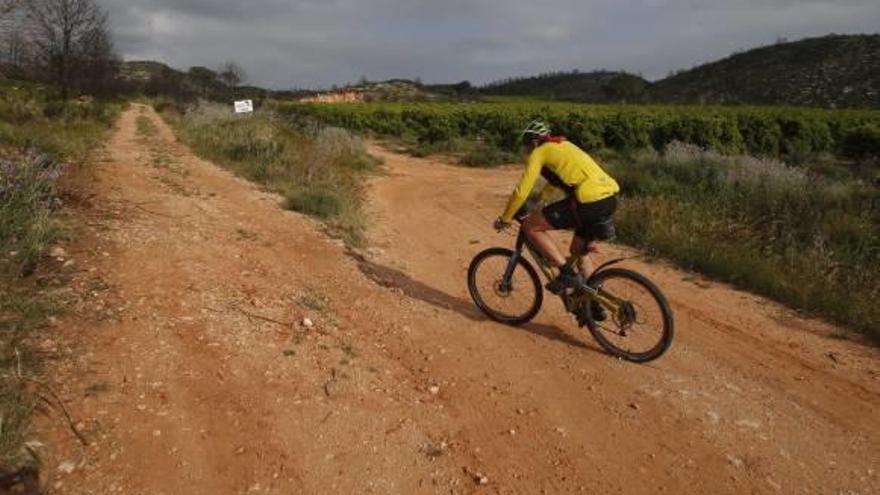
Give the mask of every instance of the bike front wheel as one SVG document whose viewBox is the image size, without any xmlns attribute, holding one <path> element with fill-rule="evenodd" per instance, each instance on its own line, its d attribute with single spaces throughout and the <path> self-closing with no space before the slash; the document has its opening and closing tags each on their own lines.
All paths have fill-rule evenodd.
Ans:
<svg viewBox="0 0 880 495">
<path fill-rule="evenodd" d="M 590 278 L 589 285 L 597 289 L 602 298 L 615 304 L 604 304 L 607 313 L 605 321 L 597 322 L 590 315 L 586 319 L 589 330 L 598 343 L 609 353 L 624 360 L 639 363 L 651 362 L 663 355 L 671 345 L 674 333 L 674 321 L 671 309 L 665 297 L 656 285 L 639 273 L 620 268 L 614 268 L 599 272 Z M 585 310 L 589 312 L 589 305 L 585 305 Z"/>
<path fill-rule="evenodd" d="M 543 292 L 537 272 L 527 260 L 519 256 L 509 278 L 505 281 L 505 274 L 515 253 L 511 250 L 502 248 L 493 248 L 482 252 L 473 259 L 468 271 L 468 286 L 472 299 L 481 311 L 492 320 L 515 326 L 524 324 L 532 320 L 540 310 L 543 303 Z"/>
</svg>

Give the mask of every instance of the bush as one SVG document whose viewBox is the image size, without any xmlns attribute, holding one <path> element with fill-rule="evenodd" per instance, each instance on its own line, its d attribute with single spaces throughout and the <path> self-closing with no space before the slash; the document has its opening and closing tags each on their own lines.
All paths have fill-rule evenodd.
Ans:
<svg viewBox="0 0 880 495">
<path fill-rule="evenodd" d="M 509 102 L 470 104 L 418 103 L 405 104 L 393 103 L 320 105 L 280 104 L 277 108 L 282 114 L 300 120 L 308 119 L 361 132 L 373 132 L 384 136 L 411 137 L 424 146 L 462 139 L 468 141 L 481 140 L 508 152 L 516 151 L 518 133 L 527 122 L 538 118 L 548 121 L 557 133 L 565 135 L 573 142 L 591 151 L 606 149 L 628 151 L 651 147 L 659 151 L 672 141 L 679 141 L 715 149 L 730 155 L 747 153 L 799 162 L 816 155 L 839 152 L 843 138 L 862 125 L 880 126 L 880 112 L 872 111 L 799 109 L 785 108 L 589 105 L 537 102 Z"/>
<path fill-rule="evenodd" d="M 622 166 L 611 163 L 612 172 L 624 186 L 625 200 L 617 217 L 621 240 L 652 253 L 668 257 L 687 267 L 723 279 L 786 303 L 862 330 L 880 340 L 876 323 L 880 318 L 880 308 L 874 302 L 880 282 L 880 274 L 874 268 L 880 264 L 880 192 L 856 180 L 829 181 L 773 159 L 742 156 L 726 156 L 685 143 L 673 142 L 662 154 L 642 153 Z"/>
<path fill-rule="evenodd" d="M 517 161 L 519 157 L 513 153 L 505 151 L 495 146 L 481 142 L 467 144 L 461 157 L 459 163 L 465 166 L 472 167 L 489 167 L 493 166 L 513 163 Z"/>
<path fill-rule="evenodd" d="M 52 213 L 60 204 L 55 191 L 56 183 L 61 174 L 61 166 L 44 155 L 33 152 L 21 157 L 10 159 L 0 159 L 0 252 L 4 255 L 2 269 L 8 273 L 11 269 L 16 275 L 33 267 L 56 236 L 56 229 L 50 217 Z M 17 253 L 7 259 L 5 256 L 12 252 Z"/>
<path fill-rule="evenodd" d="M 880 125 L 870 124 L 864 124 L 847 132 L 843 139 L 841 150 L 842 154 L 848 157 L 861 160 L 880 157 Z"/>
<path fill-rule="evenodd" d="M 290 192 L 286 196 L 287 206 L 288 208 L 302 213 L 318 217 L 322 219 L 329 219 L 337 216 L 341 214 L 343 207 L 342 199 L 334 192 L 326 190 L 298 190 Z"/>
<path fill-rule="evenodd" d="M 225 105 L 201 104 L 191 108 L 181 117 L 165 114 L 184 140 L 198 153 L 248 179 L 262 184 L 283 195 L 288 208 L 325 220 L 332 233 L 342 236 L 348 243 L 357 244 L 362 241 L 364 228 L 361 210 L 363 180 L 362 175 L 375 169 L 375 162 L 367 153 L 363 140 L 345 129 L 334 127 L 296 127 L 268 111 L 259 111 L 249 117 L 235 115 Z"/>
</svg>

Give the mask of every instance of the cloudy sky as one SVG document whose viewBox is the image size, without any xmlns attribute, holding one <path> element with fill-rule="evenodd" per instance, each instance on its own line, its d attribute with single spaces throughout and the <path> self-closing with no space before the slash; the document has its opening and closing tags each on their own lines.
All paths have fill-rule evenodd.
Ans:
<svg viewBox="0 0 880 495">
<path fill-rule="evenodd" d="M 248 71 L 250 82 L 276 88 L 313 88 L 354 81 L 363 76 L 376 80 L 397 77 L 420 78 L 426 82 L 449 82 L 465 80 L 481 83 L 509 76 L 564 69 L 624 69 L 654 79 L 671 71 L 729 55 L 734 51 L 774 42 L 779 37 L 794 39 L 831 33 L 877 32 L 880 25 L 880 5 L 877 0 L 331 0 L 97 0 L 109 10 L 119 51 L 127 59 L 156 59 L 182 69 L 199 64 L 214 67 L 228 59 L 236 61 Z"/>
</svg>

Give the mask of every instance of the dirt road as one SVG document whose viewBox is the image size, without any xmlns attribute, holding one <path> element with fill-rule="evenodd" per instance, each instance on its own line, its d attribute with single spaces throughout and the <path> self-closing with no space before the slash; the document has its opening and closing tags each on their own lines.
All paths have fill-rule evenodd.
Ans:
<svg viewBox="0 0 880 495">
<path fill-rule="evenodd" d="M 149 108 L 136 106 L 124 114 L 87 188 L 93 196 L 81 207 L 90 227 L 69 251 L 75 262 L 72 313 L 59 324 L 57 385 L 90 445 L 81 447 L 55 416 L 44 422 L 58 448 L 49 468 L 55 493 L 196 494 L 287 493 L 875 493 L 880 491 L 880 416 L 880 363 L 877 350 L 839 337 L 837 328 L 801 319 L 769 302 L 661 265 L 629 262 L 664 287 L 676 313 L 678 333 L 672 352 L 651 366 L 634 366 L 608 357 L 551 302 L 534 324 L 518 330 L 485 321 L 468 300 L 463 276 L 471 256 L 487 246 L 512 242 L 488 228 L 518 171 L 467 170 L 372 149 L 388 169 L 370 185 L 371 247 L 364 256 L 350 256 L 312 221 L 279 208 L 279 199 L 193 156 Z M 160 131 L 152 137 L 137 136 L 137 116 L 149 117 Z"/>
</svg>

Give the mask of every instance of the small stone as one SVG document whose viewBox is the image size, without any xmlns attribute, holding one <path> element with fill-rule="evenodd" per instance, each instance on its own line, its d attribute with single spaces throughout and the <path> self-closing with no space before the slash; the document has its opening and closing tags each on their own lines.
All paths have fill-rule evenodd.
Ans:
<svg viewBox="0 0 880 495">
<path fill-rule="evenodd" d="M 564 437 L 567 436 L 567 432 L 563 427 L 557 426 L 554 431 Z"/>
<path fill-rule="evenodd" d="M 76 464 L 72 461 L 65 461 L 58 466 L 58 471 L 65 474 L 71 474 L 76 468 Z"/>
<path fill-rule="evenodd" d="M 161 436 L 161 431 L 159 430 L 154 430 L 152 433 L 152 434 L 154 437 L 158 437 Z"/>
<path fill-rule="evenodd" d="M 760 428 L 760 423 L 753 420 L 743 419 L 741 420 L 737 420 L 735 423 L 736 426 L 743 427 L 756 430 Z"/>
<path fill-rule="evenodd" d="M 433 395 L 435 395 L 439 394 L 440 390 L 440 387 L 435 385 L 436 386 L 433 386 L 429 387 L 428 391 Z"/>
<path fill-rule="evenodd" d="M 636 411 L 640 411 L 640 407 L 638 403 L 633 402 L 628 404 L 628 407 Z"/>
<path fill-rule="evenodd" d="M 242 455 L 246 452 L 246 448 L 244 447 L 239 447 L 239 448 L 235 450 L 235 455 Z"/>
<path fill-rule="evenodd" d="M 315 326 L 313 321 L 309 318 L 304 318 L 302 321 L 302 326 L 307 329 L 311 329 Z"/>
<path fill-rule="evenodd" d="M 480 473 L 476 473 L 474 477 L 475 480 L 477 484 L 482 485 L 487 485 L 489 482 L 489 478 L 486 476 Z"/>
<path fill-rule="evenodd" d="M 515 429 L 511 429 L 508 431 L 509 435 L 514 436 L 516 435 L 516 431 Z"/>
<path fill-rule="evenodd" d="M 63 258 L 67 256 L 66 250 L 59 246 L 55 246 L 57 247 L 54 247 L 50 250 L 49 255 L 54 258 Z"/>
<path fill-rule="evenodd" d="M 516 411 L 517 414 L 519 415 L 523 415 L 527 412 L 525 410 L 521 408 L 517 408 Z"/>
<path fill-rule="evenodd" d="M 64 261 L 63 268 L 70 268 L 74 267 L 76 263 L 74 260 L 70 259 L 65 262 Z"/>
<path fill-rule="evenodd" d="M 741 468 L 744 464 L 743 460 L 733 455 L 729 454 L 725 457 L 727 457 L 728 462 L 732 465 L 737 468 Z"/>
</svg>

